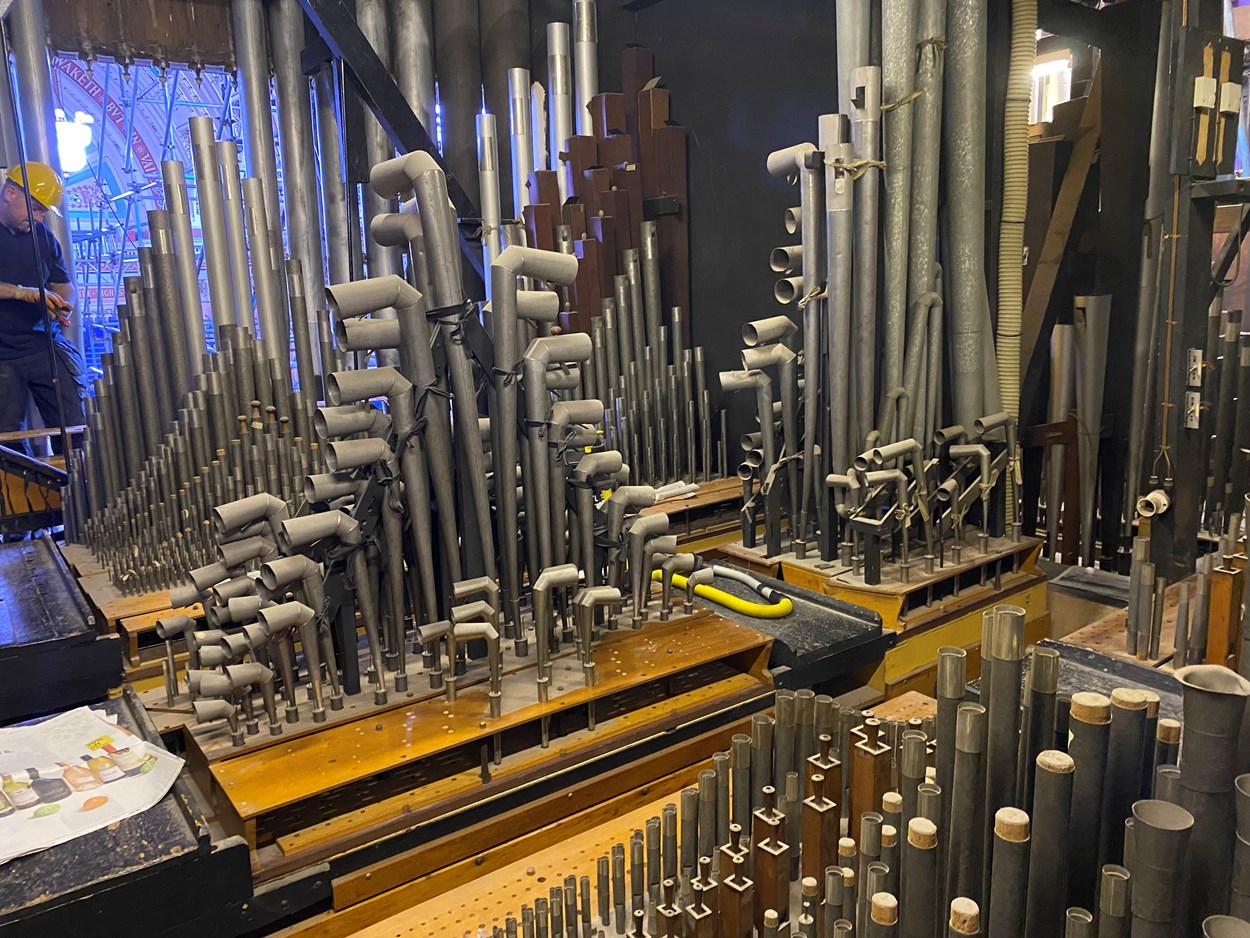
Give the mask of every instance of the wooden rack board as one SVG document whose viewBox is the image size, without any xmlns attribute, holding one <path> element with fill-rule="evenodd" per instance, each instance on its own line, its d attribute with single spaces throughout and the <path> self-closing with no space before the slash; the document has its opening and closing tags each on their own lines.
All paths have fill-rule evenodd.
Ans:
<svg viewBox="0 0 1250 938">
<path fill-rule="evenodd" d="M 605 633 L 593 652 L 598 676 L 595 687 L 585 687 L 576 658 L 556 661 L 549 703 L 537 704 L 533 667 L 515 671 L 502 681 L 502 717 L 490 719 L 486 684 L 462 687 L 454 704 L 440 696 L 334 725 L 251 752 L 211 762 L 196 745 L 189 746 L 189 762 L 205 790 L 211 793 L 218 819 L 229 832 L 243 834 L 258 853 L 258 876 L 276 875 L 431 816 L 482 802 L 483 798 L 541 780 L 555 769 L 584 762 L 630 741 L 645 738 L 768 691 L 769 637 L 707 611 L 665 623 L 653 622 L 641 629 Z M 545 720 L 551 723 L 551 746 L 538 746 L 538 728 Z M 586 714 L 591 703 L 596 708 L 597 728 L 586 729 Z M 482 763 L 501 741 L 503 752 L 498 764 Z"/>
</svg>

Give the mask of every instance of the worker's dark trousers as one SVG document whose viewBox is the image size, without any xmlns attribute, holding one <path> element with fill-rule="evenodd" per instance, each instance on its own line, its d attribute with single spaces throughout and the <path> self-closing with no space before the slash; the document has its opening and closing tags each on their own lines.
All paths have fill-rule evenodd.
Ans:
<svg viewBox="0 0 1250 938">
<path fill-rule="evenodd" d="M 82 391 L 78 380 L 83 370 L 82 359 L 77 352 L 57 345 L 57 380 L 54 384 L 49 352 L 44 349 L 23 358 L 0 361 L 0 432 L 21 430 L 27 407 L 28 395 L 34 402 L 46 426 L 59 428 L 62 418 L 66 427 L 81 426 L 85 421 Z M 58 410 L 58 391 L 61 406 Z"/>
</svg>

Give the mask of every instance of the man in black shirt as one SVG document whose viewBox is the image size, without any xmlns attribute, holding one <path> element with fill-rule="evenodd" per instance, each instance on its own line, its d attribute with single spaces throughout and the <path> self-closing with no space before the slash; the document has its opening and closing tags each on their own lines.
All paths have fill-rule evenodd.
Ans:
<svg viewBox="0 0 1250 938">
<path fill-rule="evenodd" d="M 20 429 L 26 413 L 28 396 L 33 399 L 47 427 L 83 425 L 84 421 L 82 381 L 86 370 L 79 352 L 62 332 L 72 308 L 73 293 L 60 244 L 42 219 L 59 202 L 63 189 L 59 176 L 45 164 L 30 162 L 9 170 L 0 189 L 0 432 Z M 52 336 L 55 354 L 50 356 L 48 334 Z"/>
</svg>

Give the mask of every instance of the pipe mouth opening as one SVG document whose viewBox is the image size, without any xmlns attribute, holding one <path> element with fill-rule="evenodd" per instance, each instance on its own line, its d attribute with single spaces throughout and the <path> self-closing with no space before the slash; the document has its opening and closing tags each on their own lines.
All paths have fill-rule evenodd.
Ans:
<svg viewBox="0 0 1250 938">
<path fill-rule="evenodd" d="M 1158 831 L 1179 832 L 1191 829 L 1194 823 L 1193 815 L 1182 807 L 1160 800 L 1140 800 L 1133 804 L 1132 811 L 1135 823 Z"/>
<path fill-rule="evenodd" d="M 1174 676 L 1185 687 L 1216 694 L 1225 694 L 1241 696 L 1250 696 L 1250 682 L 1231 670 L 1221 665 L 1200 664 L 1186 667 L 1175 672 Z"/>
<path fill-rule="evenodd" d="M 777 247 L 772 249 L 770 256 L 770 266 L 773 271 L 779 273 L 786 273 L 797 268 L 793 264 L 791 248 L 786 247 Z"/>
<path fill-rule="evenodd" d="M 783 278 L 775 283 L 774 294 L 775 298 L 779 303 L 786 304 L 794 302 L 798 297 L 800 289 L 792 278 Z"/>
<path fill-rule="evenodd" d="M 1238 795 L 1246 798 L 1250 798 L 1250 772 L 1239 776 L 1233 781 Z"/>
<path fill-rule="evenodd" d="M 1221 915 L 1207 917 L 1203 923 L 1203 938 L 1248 938 L 1250 934 L 1250 924 L 1233 916 Z"/>
</svg>

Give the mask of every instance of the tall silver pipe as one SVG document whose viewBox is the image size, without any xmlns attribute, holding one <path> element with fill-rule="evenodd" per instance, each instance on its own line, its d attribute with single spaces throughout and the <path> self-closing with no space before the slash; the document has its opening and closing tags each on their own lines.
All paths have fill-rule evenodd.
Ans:
<svg viewBox="0 0 1250 938">
<path fill-rule="evenodd" d="M 925 313 L 914 305 L 920 295 L 933 289 L 933 273 L 936 256 L 942 107 L 942 53 L 939 43 L 944 35 L 946 0 L 921 0 L 917 33 L 919 46 L 916 90 L 921 93 L 913 105 L 915 110 L 913 131 L 911 209 L 909 223 L 908 271 L 908 295 L 912 311 L 907 330 L 908 352 L 913 342 L 920 341 L 924 320 L 916 317 Z M 926 386 L 936 385 L 940 376 L 931 376 Z M 909 392 L 912 384 L 912 373 L 907 371 Z M 906 427 L 900 428 L 901 435 L 915 430 Z M 916 407 L 914 392 L 911 406 Z"/>
<path fill-rule="evenodd" d="M 433 138 L 434 132 L 435 75 L 433 49 L 433 13 L 431 0 L 389 0 L 389 19 L 391 26 L 391 39 L 393 74 L 401 92 L 416 116 Z"/>
<path fill-rule="evenodd" d="M 1074 332 L 1072 324 L 1056 323 L 1051 334 L 1050 380 L 1048 410 L 1048 421 L 1053 423 L 1065 421 L 1072 408 L 1075 390 L 1074 373 Z M 1047 495 L 1046 508 L 1048 549 L 1053 556 L 1059 545 L 1060 513 L 1063 496 L 1065 449 L 1064 445 L 1051 445 L 1046 454 L 1046 473 Z"/>
<path fill-rule="evenodd" d="M 912 0 L 882 0 L 882 100 L 892 106 L 884 115 L 885 193 L 882 224 L 884 232 L 883 328 L 884 332 L 883 388 L 889 390 L 902 385 L 904 348 L 909 295 L 907 285 L 910 209 L 912 141 L 914 102 L 908 100 L 915 86 L 917 4 Z M 877 425 L 884 429 L 887 420 L 881 415 Z M 900 428 L 899 437 L 905 437 L 907 432 Z"/>
<path fill-rule="evenodd" d="M 597 0 L 573 0 L 573 50 L 575 118 L 575 124 L 578 135 L 590 135 L 592 131 L 588 106 L 592 98 L 598 94 L 598 37 Z"/>
<path fill-rule="evenodd" d="M 1076 399 L 1081 483 L 1080 489 L 1081 525 L 1081 561 L 1087 565 L 1093 565 L 1094 519 L 1095 515 L 1098 455 L 1101 435 L 1102 409 L 1111 309 L 1111 295 L 1074 297 L 1075 342 L 1077 365 Z"/>
<path fill-rule="evenodd" d="M 390 70 L 389 25 L 386 19 L 386 0 L 357 0 L 356 14 L 359 27 L 385 66 Z M 364 137 L 366 156 L 371 167 L 394 157 L 394 149 L 388 135 L 370 111 L 364 114 Z M 399 249 L 378 245 L 373 239 L 367 239 L 366 252 L 369 278 L 374 278 L 403 272 Z M 365 187 L 363 199 L 365 218 L 392 211 L 392 205 L 371 187 Z M 391 311 L 379 311 L 376 315 L 382 318 L 394 318 Z"/>
<path fill-rule="evenodd" d="M 45 163 L 60 173 L 60 164 L 48 52 L 49 45 L 43 0 L 16 0 L 8 15 L 9 36 L 13 51 L 19 108 L 26 159 Z M 65 212 L 58 214 L 49 212 L 44 220 L 61 246 L 70 284 L 75 283 L 73 245 Z M 70 337 L 78 348 L 82 347 L 83 316 L 73 316 L 70 320 Z M 9 101 L 5 98 L 3 108 L 9 108 Z"/>
<path fill-rule="evenodd" d="M 574 133 L 570 38 L 570 28 L 568 23 L 556 21 L 547 25 L 548 66 L 548 106 L 550 139 L 548 148 L 549 170 L 556 171 L 561 203 L 568 198 L 568 181 L 558 156 L 565 148 L 568 139 Z"/>
<path fill-rule="evenodd" d="M 836 5 L 837 71 L 839 76 L 838 95 L 838 110 L 844 113 L 849 113 L 854 95 L 853 74 L 855 69 L 868 65 L 870 61 L 870 43 L 871 7 L 869 0 L 844 0 Z"/>
<path fill-rule="evenodd" d="M 345 175 L 342 157 L 335 89 L 331 71 L 328 67 L 322 69 L 314 78 L 317 108 L 316 115 L 323 218 L 325 227 L 326 261 L 326 275 L 328 284 L 344 283 L 352 279 L 350 253 L 348 247 L 348 232 Z M 332 363 L 322 363 L 323 376 L 333 370 Z"/>
<path fill-rule="evenodd" d="M 289 353 L 289 339 L 285 321 L 285 311 L 279 310 L 273 301 L 278 289 L 277 274 L 272 265 L 268 221 L 264 213 L 265 209 L 261 179 L 248 177 L 242 183 L 246 227 L 251 255 L 257 310 L 261 333 L 259 337 L 264 358 L 286 363 Z"/>
<path fill-rule="evenodd" d="M 251 330 L 253 326 L 253 312 L 252 289 L 249 270 L 240 180 L 238 144 L 231 140 L 223 140 L 216 143 L 219 167 L 222 183 L 222 204 L 234 305 L 239 324 Z"/>
<path fill-rule="evenodd" d="M 820 115 L 818 122 L 820 148 L 825 158 L 825 210 L 826 234 L 824 239 L 826 279 L 828 285 L 826 350 L 828 354 L 827 395 L 830 425 L 830 465 L 834 471 L 842 471 L 849 466 L 852 454 L 848 433 L 850 422 L 850 360 L 853 256 L 854 188 L 850 174 L 843 166 L 853 160 L 853 150 L 849 141 L 846 115 Z"/>
<path fill-rule="evenodd" d="M 473 116 L 481 110 L 483 94 L 483 71 L 481 62 L 479 8 L 478 0 L 434 0 L 435 54 L 444 141 L 443 152 L 451 172 L 460 182 L 474 205 L 479 201 L 476 176 L 473 172 L 475 159 L 474 122 Z"/>
<path fill-rule="evenodd" d="M 206 349 L 202 302 L 196 265 L 196 252 L 192 236 L 184 166 L 180 161 L 163 161 L 162 166 L 163 186 L 167 208 L 169 212 L 173 247 L 175 256 L 178 288 L 187 341 L 186 354 L 188 374 L 198 374 L 202 371 L 201 355 Z"/>
<path fill-rule="evenodd" d="M 1131 536 L 1133 512 L 1142 483 L 1143 466 L 1155 410 L 1154 395 L 1160 261 L 1163 251 L 1163 218 L 1168 178 L 1168 147 L 1171 136 L 1169 113 L 1172 93 L 1169 75 L 1171 60 L 1172 0 L 1162 0 L 1148 164 L 1149 172 L 1142 237 L 1134 350 L 1125 501 L 1123 511 L 1125 537 Z"/>
<path fill-rule="evenodd" d="M 231 8 L 236 68 L 243 128 L 244 160 L 247 174 L 261 179 L 267 219 L 281 219 L 274 142 L 276 136 L 273 124 L 270 91 L 270 67 L 267 49 L 266 30 L 261 0 L 231 0 Z"/>
<path fill-rule="evenodd" d="M 949 279 L 951 373 L 954 422 L 967 426 L 985 412 L 983 343 L 987 338 L 985 318 L 987 291 L 984 263 L 986 214 L 985 209 L 986 46 L 987 0 L 947 0 L 944 90 L 948 117 L 942 122 L 944 159 L 948 174 L 946 185 L 950 240 L 943 253 L 945 273 Z"/>
<path fill-rule="evenodd" d="M 492 265 L 502 249 L 502 220 L 501 216 L 496 119 L 494 114 L 482 113 L 477 116 L 478 172 L 481 201 L 483 259 L 486 266 Z M 490 300 L 490 287 L 488 278 L 486 298 Z"/>
<path fill-rule="evenodd" d="M 269 25 L 277 89 L 285 207 L 285 221 L 289 256 L 301 261 L 301 273 L 304 278 L 304 296 L 314 298 L 314 304 L 308 304 L 302 321 L 292 323 L 292 328 L 305 334 L 310 341 L 316 334 L 316 304 L 320 304 L 324 286 L 321 236 L 318 223 L 316 177 L 312 162 L 312 125 L 309 81 L 301 68 L 300 55 L 304 46 L 304 16 L 298 0 L 273 0 L 269 7 Z M 276 227 L 277 218 L 270 221 Z"/>
<path fill-rule="evenodd" d="M 137 277 L 125 277 L 124 282 L 126 305 L 126 318 L 130 339 L 129 345 L 136 389 L 141 403 L 139 414 L 141 418 L 137 427 L 126 427 L 126 433 L 142 433 L 145 454 L 149 456 L 154 455 L 161 440 L 160 412 L 157 403 L 159 393 L 156 370 L 149 338 L 150 318 L 144 302 L 142 279 Z"/>
<path fill-rule="evenodd" d="M 528 188 L 528 176 L 533 166 L 532 119 L 530 104 L 530 82 L 528 68 L 510 68 L 508 72 L 508 82 L 510 110 L 513 217 L 523 218 L 523 208 L 530 203 Z"/>
<path fill-rule="evenodd" d="M 881 170 L 872 164 L 881 160 L 881 67 L 865 66 L 856 69 L 851 76 L 852 98 L 848 105 L 850 117 L 851 139 L 855 160 L 864 164 L 863 174 L 854 184 L 854 213 L 856 230 L 854 245 L 854 286 L 852 318 L 852 333 L 855 351 L 852 363 L 854 374 L 854 450 L 863 445 L 874 426 L 877 392 L 878 238 L 878 219 Z"/>
<path fill-rule="evenodd" d="M 165 318 L 165 332 L 170 346 L 166 351 L 172 384 L 171 391 L 176 409 L 191 388 L 191 377 L 196 356 L 190 349 L 179 286 L 179 260 L 176 249 L 172 215 L 169 210 L 150 210 L 148 214 L 149 234 L 152 246 L 157 290 L 162 314 Z"/>
<path fill-rule="evenodd" d="M 216 134 L 212 117 L 193 117 L 188 121 L 194 159 L 200 220 L 204 246 L 204 262 L 208 272 L 210 302 L 215 329 L 239 323 L 239 317 L 234 304 L 234 294 L 226 236 L 221 180 L 215 143 Z"/>
</svg>

